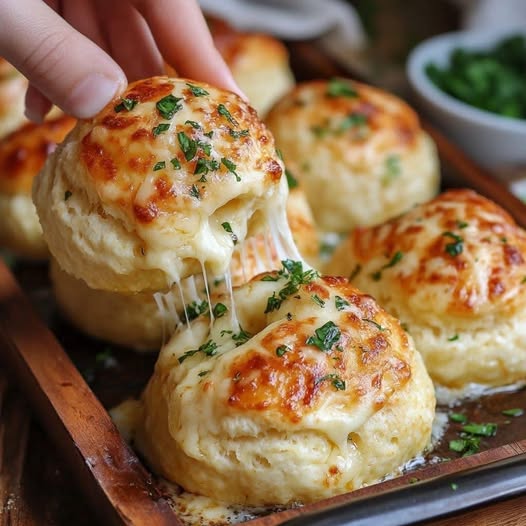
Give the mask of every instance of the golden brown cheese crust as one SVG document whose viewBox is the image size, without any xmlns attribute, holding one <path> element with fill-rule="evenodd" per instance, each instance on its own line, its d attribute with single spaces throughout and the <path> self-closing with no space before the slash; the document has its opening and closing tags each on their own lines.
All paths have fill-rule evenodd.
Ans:
<svg viewBox="0 0 526 526">
<path fill-rule="evenodd" d="M 428 298 L 427 307 L 442 315 L 472 317 L 498 311 L 504 313 L 520 308 L 526 303 L 526 288 L 524 282 L 526 274 L 526 232 L 517 226 L 508 213 L 491 201 L 469 190 L 450 190 L 427 204 L 415 208 L 400 218 L 373 228 L 357 228 L 351 235 L 348 242 L 355 263 L 366 267 L 371 260 L 384 260 L 386 264 L 398 251 L 404 255 L 402 261 L 383 273 L 381 279 L 402 290 L 408 296 L 419 294 Z M 457 254 L 456 245 L 462 252 Z"/>
<path fill-rule="evenodd" d="M 276 160 L 272 146 L 265 151 L 272 142 L 266 129 L 249 106 L 242 105 L 225 91 L 213 107 L 202 102 L 205 98 L 193 95 L 189 87 L 185 87 L 179 95 L 184 98 L 178 104 L 188 106 L 200 128 L 196 130 L 192 124 L 183 122 L 171 123 L 156 109 L 155 104 L 174 91 L 174 83 L 161 77 L 133 83 L 122 96 L 138 103 L 132 110 L 116 112 L 114 105 L 108 107 L 89 123 L 91 130 L 82 138 L 81 160 L 86 165 L 96 187 L 105 198 L 142 223 L 152 223 L 160 216 L 177 212 L 181 207 L 181 201 L 192 201 L 192 186 L 196 186 L 203 200 L 226 180 L 235 180 L 235 175 L 223 164 L 207 175 L 206 182 L 200 182 L 200 176 L 179 178 L 171 163 L 179 162 L 183 174 L 195 174 L 199 162 L 211 160 L 203 148 L 199 147 L 189 161 L 180 147 L 173 148 L 177 134 L 182 132 L 191 141 L 196 141 L 210 146 L 217 154 L 218 160 L 226 158 L 236 165 L 242 164 L 249 169 L 265 170 L 270 184 L 274 184 L 281 178 L 282 170 Z M 151 190 L 145 199 L 136 195 L 147 175 L 150 179 Z M 253 156 L 254 141 L 263 149 L 263 155 L 257 158 Z M 250 135 L 234 138 L 230 132 L 241 132 L 250 128 Z M 156 134 L 155 129 L 160 125 L 170 125 L 169 131 Z M 222 104 L 231 115 L 232 121 L 219 112 Z M 153 171 L 157 162 L 166 164 L 161 170 Z M 213 132 L 212 138 L 207 138 L 205 134 Z M 197 86 L 193 81 L 187 81 Z"/>
<path fill-rule="evenodd" d="M 193 322 L 191 330 L 181 329 L 162 350 L 152 378 L 143 396 L 144 416 L 138 435 L 138 446 L 158 472 L 182 485 L 186 489 L 227 501 L 257 505 L 309 501 L 343 492 L 375 481 L 398 468 L 427 445 L 433 416 L 434 400 L 432 386 L 410 338 L 395 319 L 381 309 L 371 297 L 360 292 L 345 279 L 304 274 L 298 289 L 283 293 L 290 284 L 290 274 L 266 273 L 233 291 L 240 327 L 230 317 L 231 302 L 227 293 L 213 299 L 227 306 L 227 313 L 210 324 L 208 317 L 201 316 Z M 278 308 L 269 308 L 271 297 L 283 299 Z"/>
<path fill-rule="evenodd" d="M 7 194 L 30 194 L 33 180 L 43 166 L 48 156 L 65 137 L 74 126 L 76 121 L 71 117 L 63 116 L 39 124 L 28 123 L 2 140 L 0 144 L 0 192 Z"/>
</svg>

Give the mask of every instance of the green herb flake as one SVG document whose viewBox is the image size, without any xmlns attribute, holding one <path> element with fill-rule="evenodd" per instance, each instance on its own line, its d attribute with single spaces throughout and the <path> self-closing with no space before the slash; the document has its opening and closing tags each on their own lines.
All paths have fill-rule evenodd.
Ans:
<svg viewBox="0 0 526 526">
<path fill-rule="evenodd" d="M 474 435 L 481 436 L 490 437 L 495 435 L 497 430 L 497 425 L 492 423 L 480 424 L 470 423 L 462 426 L 462 430 L 467 433 Z"/>
<path fill-rule="evenodd" d="M 201 157 L 197 160 L 194 171 L 194 175 L 201 175 L 200 182 L 207 182 L 206 175 L 211 171 L 216 171 L 219 167 L 219 163 L 212 159 L 206 159 Z"/>
<path fill-rule="evenodd" d="M 200 302 L 194 301 L 187 305 L 186 306 L 186 316 L 188 317 L 188 321 L 192 321 L 209 310 L 209 306 L 208 301 L 204 300 Z"/>
<path fill-rule="evenodd" d="M 209 92 L 202 88 L 198 86 L 193 85 L 189 83 L 186 83 L 186 84 L 193 95 L 197 97 L 209 95 Z"/>
<path fill-rule="evenodd" d="M 238 237 L 237 236 L 233 231 L 231 226 L 229 222 L 223 222 L 221 225 L 226 232 L 230 234 L 234 245 L 237 245 L 238 241 Z M 269 281 L 265 279 L 266 275 L 262 280 L 263 281 Z M 276 280 L 278 279 L 277 277 Z"/>
<path fill-rule="evenodd" d="M 170 124 L 166 123 L 161 123 L 152 129 L 152 133 L 154 137 L 156 137 L 162 133 L 166 132 L 170 128 Z"/>
<path fill-rule="evenodd" d="M 221 162 L 227 169 L 227 170 L 235 176 L 237 182 L 241 182 L 241 177 L 237 174 L 236 169 L 237 167 L 235 163 L 224 157 L 222 159 L 221 157 Z"/>
<path fill-rule="evenodd" d="M 297 180 L 291 172 L 286 167 L 285 170 L 285 175 L 287 179 L 288 189 L 293 189 L 297 187 L 298 186 L 298 182 Z"/>
<path fill-rule="evenodd" d="M 409 325 L 407 323 L 403 322 L 400 324 L 402 329 L 406 332 L 409 332 Z"/>
<path fill-rule="evenodd" d="M 209 372 L 210 374 L 210 370 L 203 370 L 198 373 L 199 378 L 200 377 L 202 377 L 208 374 Z"/>
<path fill-rule="evenodd" d="M 457 228 L 462 229 L 464 229 L 468 227 L 469 225 L 467 222 L 459 220 L 457 220 L 456 223 Z"/>
<path fill-rule="evenodd" d="M 449 419 L 454 422 L 463 424 L 467 423 L 468 419 L 464 414 L 458 413 L 452 413 L 450 414 L 449 415 Z"/>
<path fill-rule="evenodd" d="M 189 194 L 193 197 L 200 200 L 201 199 L 201 195 L 197 186 L 194 183 L 191 188 Z"/>
<path fill-rule="evenodd" d="M 447 243 L 445 246 L 445 250 L 450 256 L 455 257 L 459 255 L 463 252 L 463 238 L 452 232 L 447 231 L 442 233 L 442 236 L 453 239 L 453 243 Z"/>
<path fill-rule="evenodd" d="M 170 120 L 178 111 L 182 109 L 180 102 L 183 98 L 178 98 L 171 94 L 169 94 L 161 99 L 156 103 L 156 107 L 160 115 L 165 119 Z"/>
<path fill-rule="evenodd" d="M 236 343 L 236 347 L 240 346 L 248 341 L 252 338 L 252 334 L 242 329 L 242 327 L 239 327 L 240 331 L 238 333 L 232 334 L 232 338 Z"/>
<path fill-rule="evenodd" d="M 178 358 L 179 363 L 181 364 L 189 357 L 193 356 L 198 353 L 201 352 L 208 356 L 214 356 L 217 352 L 217 345 L 212 339 L 203 344 L 197 349 L 186 351 L 183 355 Z"/>
<path fill-rule="evenodd" d="M 349 302 L 347 301 L 343 298 L 337 295 L 336 297 L 335 295 L 335 306 L 338 311 L 342 311 L 343 310 L 347 307 L 350 306 Z"/>
<path fill-rule="evenodd" d="M 229 134 L 232 138 L 237 139 L 242 138 L 240 137 L 245 137 L 249 135 L 249 131 L 248 129 L 237 131 L 231 128 L 229 128 Z"/>
<path fill-rule="evenodd" d="M 213 309 L 213 316 L 216 318 L 220 318 L 224 316 L 228 310 L 228 308 L 222 303 L 216 303 Z"/>
<path fill-rule="evenodd" d="M 411 485 L 416 483 L 420 481 L 419 480 L 417 477 L 411 477 L 408 481 L 409 485 L 410 483 Z"/>
<path fill-rule="evenodd" d="M 183 132 L 178 132 L 177 135 L 178 140 L 181 150 L 182 150 L 186 160 L 188 161 L 192 160 L 195 156 L 197 152 L 197 146 L 198 148 L 197 142 L 189 137 Z"/>
<path fill-rule="evenodd" d="M 201 129 L 201 125 L 197 122 L 192 120 L 187 120 L 186 119 L 185 124 L 189 125 L 193 128 L 197 130 L 199 130 Z"/>
<path fill-rule="evenodd" d="M 68 199 L 73 195 L 71 191 L 67 190 L 66 192 L 65 190 L 64 197 L 64 201 L 70 200 Z"/>
<path fill-rule="evenodd" d="M 117 362 L 113 354 L 113 351 L 111 347 L 106 347 L 103 351 L 96 354 L 95 357 L 95 361 L 96 365 L 105 368 L 111 368 L 116 366 Z"/>
<path fill-rule="evenodd" d="M 392 154 L 387 157 L 385 161 L 385 172 L 382 178 L 382 184 L 387 185 L 400 176 L 402 172 L 400 155 Z"/>
<path fill-rule="evenodd" d="M 162 169 L 166 168 L 166 162 L 164 161 L 160 161 L 156 163 L 153 168 L 153 171 L 158 171 Z"/>
<path fill-rule="evenodd" d="M 214 133 L 212 129 L 211 131 L 203 133 L 205 134 L 203 135 L 211 139 L 212 138 Z"/>
<path fill-rule="evenodd" d="M 172 158 L 170 161 L 171 165 L 172 163 L 173 169 L 181 169 L 181 165 L 179 159 L 176 157 Z"/>
<path fill-rule="evenodd" d="M 389 262 L 384 265 L 377 271 L 371 274 L 371 276 L 374 281 L 378 281 L 381 279 L 383 270 L 394 267 L 394 266 L 402 260 L 403 256 L 403 252 L 399 251 L 397 251 L 392 257 Z"/>
<path fill-rule="evenodd" d="M 330 129 L 328 127 L 321 125 L 315 125 L 310 127 L 310 129 L 314 136 L 321 139 L 328 135 L 330 133 Z"/>
<path fill-rule="evenodd" d="M 288 346 L 284 345 L 281 345 L 277 347 L 275 352 L 278 357 L 283 357 L 285 353 L 291 350 Z"/>
<path fill-rule="evenodd" d="M 502 414 L 506 416 L 514 417 L 518 417 L 523 415 L 524 414 L 524 410 L 521 408 L 513 408 L 511 409 L 507 409 L 502 411 Z"/>
<path fill-rule="evenodd" d="M 136 100 L 128 98 L 122 98 L 120 103 L 115 106 L 114 107 L 114 111 L 117 113 L 124 111 L 130 111 L 139 103 Z"/>
<path fill-rule="evenodd" d="M 335 374 L 336 373 L 332 373 L 324 376 L 316 380 L 315 384 L 317 385 L 325 381 L 330 381 L 333 387 L 337 390 L 344 390 L 346 389 L 346 385 L 345 381 L 340 378 L 339 375 Z"/>
<path fill-rule="evenodd" d="M 329 80 L 327 87 L 326 95 L 330 97 L 338 97 L 357 98 L 358 94 L 349 81 L 343 79 L 337 78 L 333 78 Z"/>
<path fill-rule="evenodd" d="M 307 337 L 306 344 L 318 347 L 322 351 L 327 352 L 331 350 L 334 345 L 338 342 L 341 336 L 341 332 L 337 325 L 335 325 L 331 320 L 315 330 L 315 335 Z"/>
<path fill-rule="evenodd" d="M 367 121 L 366 115 L 358 113 L 351 113 L 344 118 L 337 129 L 337 133 L 343 133 L 349 129 L 358 127 L 366 125 Z"/>
<path fill-rule="evenodd" d="M 301 285 L 306 285 L 318 277 L 318 273 L 314 270 L 310 269 L 304 271 L 302 261 L 282 260 L 283 269 L 278 272 L 276 279 L 268 275 L 261 279 L 265 281 L 277 281 L 282 278 L 287 279 L 287 282 L 279 292 L 277 297 L 275 291 L 268 301 L 265 313 L 271 312 L 280 308 L 283 301 L 298 292 Z"/>
<path fill-rule="evenodd" d="M 325 306 L 325 301 L 320 298 L 317 294 L 313 294 L 312 293 L 311 298 L 319 307 L 324 308 Z"/>
<path fill-rule="evenodd" d="M 217 108 L 219 114 L 227 119 L 231 124 L 236 125 L 238 125 L 236 121 L 232 116 L 227 108 L 223 104 L 219 104 Z"/>
<path fill-rule="evenodd" d="M 448 341 L 451 342 L 459 340 L 460 337 L 459 334 L 456 334 L 448 338 Z"/>
<path fill-rule="evenodd" d="M 451 483 L 450 486 L 453 491 L 456 491 L 458 488 L 458 484 L 454 483 Z"/>
</svg>

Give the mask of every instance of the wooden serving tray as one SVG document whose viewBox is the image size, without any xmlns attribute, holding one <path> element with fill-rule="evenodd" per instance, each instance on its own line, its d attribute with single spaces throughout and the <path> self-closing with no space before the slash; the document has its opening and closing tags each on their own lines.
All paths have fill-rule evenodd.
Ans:
<svg viewBox="0 0 526 526">
<path fill-rule="evenodd" d="M 24 463 L 25 438 L 29 424 L 25 407 L 6 387 L 5 379 L 0 378 L 0 402 L 4 427 L 0 429 L 0 459 L 2 466 L 0 477 L 0 496 L 5 500 L 2 524 L 115 525 L 180 525 L 180 521 L 174 514 L 155 479 L 119 435 L 106 410 L 129 397 L 138 396 L 153 370 L 155 357 L 112 347 L 110 361 L 106 360 L 108 345 L 82 335 L 60 318 L 55 309 L 48 282 L 46 265 L 16 263 L 11 271 L 0 262 L 0 341 L 1 357 L 8 369 L 8 381 L 11 386 L 16 385 L 27 397 L 53 445 L 49 444 L 38 427 L 32 426 Z M 409 487 L 414 495 L 429 496 L 433 484 L 438 487 L 442 505 L 448 509 L 448 487 L 452 498 L 469 500 L 468 488 L 475 476 L 484 481 L 484 470 L 471 475 L 475 467 L 497 474 L 526 458 L 526 417 L 510 418 L 501 414 L 502 410 L 517 407 L 526 408 L 526 389 L 511 393 L 502 393 L 463 403 L 455 411 L 464 413 L 474 422 L 493 422 L 499 425 L 497 435 L 483 441 L 480 453 L 462 459 L 448 448 L 449 440 L 457 437 L 458 424 L 450 424 L 440 444 L 433 452 L 436 461 L 397 478 L 300 508 L 289 509 L 250 521 L 253 526 L 274 525 L 301 516 L 301 524 L 307 524 L 304 514 L 311 511 L 326 510 L 335 505 L 354 503 L 354 508 L 332 512 L 328 524 L 343 524 L 344 517 L 356 517 L 368 496 L 376 496 L 375 506 L 405 497 Z M 504 186 L 479 168 L 438 132 L 425 126 L 438 145 L 445 179 L 451 185 L 472 188 L 503 206 L 526 229 L 526 206 L 512 195 Z M 300 80 L 344 73 L 310 44 L 290 45 L 293 66 Z M 476 502 L 515 494 L 509 483 L 508 490 L 488 486 Z M 5 516 L 9 484 L 21 488 L 19 499 Z M 56 460 L 57 453 L 76 480 L 86 500 L 81 498 Z M 38 510 L 30 521 L 31 510 Z M 5 419 L 12 426 L 6 430 Z"/>
</svg>

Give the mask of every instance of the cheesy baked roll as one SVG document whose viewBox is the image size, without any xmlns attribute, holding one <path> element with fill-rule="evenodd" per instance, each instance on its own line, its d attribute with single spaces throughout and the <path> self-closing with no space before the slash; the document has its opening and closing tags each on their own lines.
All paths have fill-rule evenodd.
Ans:
<svg viewBox="0 0 526 526">
<path fill-rule="evenodd" d="M 422 131 L 417 115 L 405 102 L 391 94 L 367 85 L 343 79 L 333 79 L 329 81 L 313 81 L 300 84 L 277 103 L 267 116 L 266 121 L 274 136 L 278 147 L 282 150 L 287 166 L 303 185 L 319 228 L 325 231 L 346 232 L 357 225 L 372 225 L 382 222 L 407 210 L 416 203 L 427 201 L 438 193 L 439 169 L 435 147 L 430 138 Z"/>
<path fill-rule="evenodd" d="M 31 189 L 34 178 L 42 167 L 47 157 L 64 138 L 73 127 L 76 121 L 72 118 L 64 116 L 39 124 L 27 123 L 0 141 L 0 217 L 0 245 L 8 248 L 21 256 L 35 258 L 45 258 L 47 254 L 46 246 L 42 236 L 42 230 L 31 197 Z"/>
<path fill-rule="evenodd" d="M 496 204 L 470 190 L 450 190 L 428 203 L 418 206 L 399 218 L 373 228 L 356 228 L 335 253 L 326 271 L 338 274 L 349 275 L 356 286 L 374 296 L 383 307 L 402 321 L 414 339 L 417 348 L 422 354 L 428 370 L 435 382 L 451 388 L 461 388 L 472 382 L 493 386 L 506 385 L 526 378 L 526 232 L 517 226 L 510 216 Z"/>
<path fill-rule="evenodd" d="M 216 19 L 208 22 L 216 46 L 222 56 L 229 67 L 238 85 L 247 96 L 253 106 L 262 117 L 282 95 L 288 92 L 294 84 L 294 78 L 289 65 L 289 57 L 286 47 L 280 41 L 269 35 L 254 33 L 239 32 L 222 21 Z"/>
<path fill-rule="evenodd" d="M 25 103 L 25 94 L 28 84 L 27 79 L 13 66 L 0 56 L 0 139 L 1 139 L 19 127 L 27 121 L 24 115 Z"/>
<path fill-rule="evenodd" d="M 66 272 L 85 281 L 92 288 L 129 292 L 165 289 L 172 284 L 205 268 L 213 275 L 219 275 L 227 269 L 234 247 L 232 236 L 223 225 L 228 223 L 240 242 L 264 230 L 270 223 L 290 238 L 284 210 L 288 191 L 282 164 L 276 154 L 272 136 L 257 117 L 256 112 L 235 94 L 189 80 L 155 77 L 132 83 L 121 98 L 114 100 L 93 119 L 81 121 L 63 144 L 52 155 L 36 181 L 33 196 L 50 251 Z"/>
<path fill-rule="evenodd" d="M 75 278 L 63 271 L 55 260 L 51 258 L 50 277 L 55 298 L 62 314 L 79 329 L 89 335 L 112 343 L 132 348 L 139 351 L 157 351 L 173 332 L 178 323 L 185 323 L 187 317 L 191 320 L 200 314 L 208 312 L 209 308 L 206 297 L 206 289 L 201 274 L 181 282 L 182 294 L 176 285 L 167 293 L 159 294 L 155 297 L 151 291 L 132 294 L 92 289 L 82 280 Z M 281 263 L 271 237 L 260 235 L 247 240 L 242 247 L 236 246 L 230 267 L 232 286 L 242 285 L 259 273 L 280 268 Z M 311 262 L 315 260 L 317 248 L 317 238 L 309 207 L 300 189 L 295 187 L 290 192 L 287 204 L 287 214 L 293 236 L 300 250 L 304 249 Z M 210 292 L 216 294 L 226 291 L 225 279 L 217 279 L 208 284 Z"/>
<path fill-rule="evenodd" d="M 435 404 L 433 387 L 411 339 L 395 319 L 380 308 L 372 298 L 359 292 L 343 278 L 318 277 L 315 271 L 303 269 L 301 263 L 285 260 L 282 271 L 260 276 L 233 292 L 237 320 L 233 317 L 230 296 L 216 297 L 216 305 L 223 304 L 222 315 L 212 323 L 202 315 L 187 329 L 179 330 L 162 350 L 153 375 L 143 395 L 143 420 L 136 437 L 136 444 L 157 473 L 181 485 L 186 490 L 228 502 L 259 506 L 313 501 L 362 487 L 398 470 L 408 460 L 422 451 L 429 442 Z"/>
</svg>

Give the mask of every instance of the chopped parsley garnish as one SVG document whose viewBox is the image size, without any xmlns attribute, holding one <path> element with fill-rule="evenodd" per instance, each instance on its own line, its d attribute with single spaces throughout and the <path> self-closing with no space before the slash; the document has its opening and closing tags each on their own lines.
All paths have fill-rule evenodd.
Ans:
<svg viewBox="0 0 526 526">
<path fill-rule="evenodd" d="M 338 133 L 342 133 L 352 128 L 365 125 L 367 122 L 367 118 L 364 114 L 358 113 L 351 113 L 344 118 L 341 122 L 337 130 Z"/>
<path fill-rule="evenodd" d="M 118 104 L 114 107 L 114 111 L 118 113 L 122 111 L 130 111 L 139 103 L 136 100 L 128 98 L 122 98 L 120 103 Z"/>
<path fill-rule="evenodd" d="M 193 128 L 197 130 L 201 129 L 201 125 L 195 121 L 191 120 L 186 120 L 185 123 L 186 124 L 190 125 Z"/>
<path fill-rule="evenodd" d="M 209 341 L 203 344 L 197 349 L 186 351 L 183 355 L 178 358 L 180 364 L 188 358 L 202 351 L 206 356 L 214 356 L 217 352 L 217 344 L 213 340 L 209 340 Z"/>
<path fill-rule="evenodd" d="M 220 318 L 225 315 L 225 314 L 228 310 L 226 306 L 222 303 L 217 303 L 213 308 L 213 316 L 216 318 Z"/>
<path fill-rule="evenodd" d="M 199 378 L 204 376 L 210 372 L 210 370 L 203 370 L 198 373 Z"/>
<path fill-rule="evenodd" d="M 318 138 L 322 138 L 329 134 L 330 133 L 330 129 L 326 126 L 320 125 L 315 125 L 310 127 L 310 129 L 314 136 Z"/>
<path fill-rule="evenodd" d="M 208 160 L 204 158 L 199 158 L 196 163 L 194 171 L 194 175 L 201 175 L 200 182 L 206 182 L 206 176 L 210 171 L 214 171 L 219 168 L 219 164 L 215 159 Z"/>
<path fill-rule="evenodd" d="M 186 306 L 186 314 L 190 322 L 195 319 L 201 315 L 209 310 L 209 306 L 208 301 L 204 300 L 200 302 L 194 301 Z"/>
<path fill-rule="evenodd" d="M 481 436 L 490 437 L 495 435 L 497 430 L 497 425 L 491 423 L 481 424 L 469 423 L 462 426 L 462 430 L 467 433 L 474 435 Z"/>
<path fill-rule="evenodd" d="M 464 414 L 458 413 L 452 413 L 448 416 L 451 421 L 464 424 L 467 423 L 468 419 Z"/>
<path fill-rule="evenodd" d="M 340 378 L 339 375 L 335 374 L 336 373 L 332 373 L 324 376 L 315 381 L 316 385 L 317 385 L 325 381 L 331 381 L 331 383 L 336 390 L 344 390 L 346 389 L 346 385 L 345 381 Z"/>
<path fill-rule="evenodd" d="M 400 158 L 397 154 L 392 154 L 387 157 L 385 161 L 385 173 L 382 179 L 382 183 L 385 185 L 389 184 L 395 179 L 401 175 L 401 169 Z"/>
<path fill-rule="evenodd" d="M 458 488 L 458 484 L 454 483 L 451 483 L 450 486 L 453 491 L 456 491 Z"/>
<path fill-rule="evenodd" d="M 248 341 L 252 338 L 252 334 L 242 329 L 242 327 L 239 327 L 240 329 L 239 333 L 233 334 L 232 333 L 232 338 L 236 343 L 236 347 L 240 346 Z"/>
<path fill-rule="evenodd" d="M 282 278 L 288 279 L 287 283 L 279 292 L 277 296 L 275 292 L 268 300 L 265 313 L 271 312 L 280 308 L 283 301 L 298 292 L 300 285 L 304 285 L 309 283 L 318 277 L 318 273 L 314 270 L 310 269 L 305 271 L 303 269 L 303 263 L 300 261 L 295 261 L 287 259 L 282 261 L 283 269 L 278 272 L 277 277 L 267 275 L 262 278 L 262 281 L 277 281 Z"/>
<path fill-rule="evenodd" d="M 175 157 L 171 159 L 170 162 L 172 165 L 174 169 L 181 169 L 181 165 L 179 159 Z"/>
<path fill-rule="evenodd" d="M 204 142 L 200 141 L 196 141 L 198 147 L 200 147 L 207 156 L 210 156 L 212 147 L 211 144 Z"/>
<path fill-rule="evenodd" d="M 193 95 L 197 97 L 209 95 L 209 92 L 202 88 L 198 86 L 193 85 L 189 83 L 186 83 L 186 84 Z"/>
<path fill-rule="evenodd" d="M 241 179 L 237 173 L 236 170 L 237 167 L 235 163 L 224 157 L 222 158 L 221 159 L 221 163 L 226 167 L 228 171 L 234 175 L 236 179 L 236 181 L 240 182 L 242 180 Z"/>
<path fill-rule="evenodd" d="M 229 133 L 232 138 L 237 139 L 241 137 L 244 137 L 249 135 L 249 131 L 248 129 L 237 131 L 231 128 L 229 128 Z"/>
<path fill-rule="evenodd" d="M 397 251 L 392 257 L 389 262 L 384 265 L 377 271 L 371 274 L 372 279 L 375 281 L 379 281 L 381 278 L 383 270 L 390 268 L 394 266 L 399 262 L 400 262 L 403 257 L 403 252 L 399 251 Z"/>
<path fill-rule="evenodd" d="M 226 232 L 230 234 L 233 241 L 233 244 L 236 245 L 238 241 L 238 238 L 236 234 L 234 234 L 234 233 L 229 222 L 223 222 L 221 225 Z"/>
<path fill-rule="evenodd" d="M 72 196 L 72 192 L 68 190 L 66 190 L 64 194 L 64 201 L 66 201 Z"/>
<path fill-rule="evenodd" d="M 190 195 L 195 198 L 197 199 L 201 199 L 201 196 L 199 190 L 195 184 L 191 187 L 190 191 Z"/>
<path fill-rule="evenodd" d="M 205 134 L 203 135 L 211 139 L 212 138 L 214 133 L 212 129 L 211 131 L 203 133 Z"/>
<path fill-rule="evenodd" d="M 454 335 L 448 338 L 448 341 L 452 342 L 455 341 L 459 340 L 459 335 L 457 334 Z"/>
<path fill-rule="evenodd" d="M 343 298 L 339 296 L 335 296 L 335 306 L 338 311 L 344 310 L 346 307 L 350 305 L 348 301 L 347 301 Z"/>
<path fill-rule="evenodd" d="M 196 141 L 187 136 L 184 132 L 178 132 L 177 136 L 179 144 L 185 156 L 185 159 L 188 161 L 192 160 L 195 156 L 197 152 L 198 145 Z"/>
<path fill-rule="evenodd" d="M 521 408 L 514 408 L 510 409 L 507 409 L 502 411 L 502 414 L 506 416 L 517 417 L 521 416 L 524 414 L 524 410 Z"/>
<path fill-rule="evenodd" d="M 182 105 L 178 103 L 183 99 L 170 94 L 161 99 L 156 103 L 156 107 L 161 116 L 169 121 L 175 114 L 175 113 L 182 109 Z"/>
<path fill-rule="evenodd" d="M 152 129 L 153 136 L 155 137 L 165 132 L 170 128 L 170 124 L 166 123 L 162 123 Z"/>
<path fill-rule="evenodd" d="M 285 353 L 291 350 L 288 346 L 284 345 L 281 345 L 277 347 L 275 352 L 278 357 L 283 357 Z"/>
<path fill-rule="evenodd" d="M 459 255 L 463 252 L 463 238 L 452 232 L 448 231 L 442 233 L 442 236 L 447 237 L 453 239 L 453 243 L 447 243 L 445 246 L 445 250 L 450 256 L 455 257 Z"/>
<path fill-rule="evenodd" d="M 306 344 L 309 345 L 313 345 L 317 347 L 322 351 L 327 352 L 338 342 L 341 336 L 341 332 L 337 325 L 335 325 L 331 320 L 315 330 L 315 335 L 307 337 Z"/>
<path fill-rule="evenodd" d="M 325 301 L 320 298 L 317 294 L 312 294 L 311 297 L 315 304 L 316 303 L 319 307 L 324 308 L 325 306 Z"/>
<path fill-rule="evenodd" d="M 223 104 L 219 104 L 217 108 L 218 109 L 218 113 L 227 119 L 231 124 L 236 125 L 238 125 L 236 121 L 232 116 L 229 111 Z"/>
<path fill-rule="evenodd" d="M 459 229 L 463 229 L 468 227 L 470 225 L 467 222 L 459 220 L 458 221 L 457 219 L 456 224 Z"/>
<path fill-rule="evenodd" d="M 463 437 L 458 439 L 451 440 L 449 443 L 449 449 L 456 452 L 461 453 L 465 456 L 468 456 L 478 452 L 480 447 L 480 437 L 467 434 Z"/>
<path fill-rule="evenodd" d="M 362 268 L 360 264 L 356 264 L 356 265 L 351 273 L 349 277 L 349 281 L 352 281 L 360 272 Z"/>
<path fill-rule="evenodd" d="M 160 161 L 156 163 L 153 168 L 153 171 L 157 171 L 165 168 L 166 166 L 166 162 L 164 161 Z"/>
<path fill-rule="evenodd" d="M 387 330 L 386 329 L 374 320 L 366 318 L 362 318 L 362 321 L 369 323 L 375 326 L 378 330 L 383 331 Z"/>
<path fill-rule="evenodd" d="M 297 180 L 287 168 L 285 168 L 285 175 L 287 179 L 288 187 L 290 189 L 296 188 L 298 186 L 298 182 Z"/>
<path fill-rule="evenodd" d="M 333 78 L 329 80 L 327 87 L 326 95 L 330 97 L 340 97 L 354 98 L 358 96 L 358 94 L 352 86 L 349 81 L 342 79 L 337 78 Z"/>
</svg>

